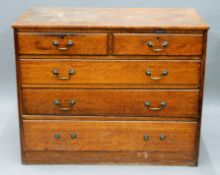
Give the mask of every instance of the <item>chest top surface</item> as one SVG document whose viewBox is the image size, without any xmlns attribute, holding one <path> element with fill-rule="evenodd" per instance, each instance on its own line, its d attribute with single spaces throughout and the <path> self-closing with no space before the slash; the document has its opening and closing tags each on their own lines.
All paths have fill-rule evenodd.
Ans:
<svg viewBox="0 0 220 175">
<path fill-rule="evenodd" d="M 171 29 L 176 29 L 203 30 L 208 29 L 207 25 L 204 21 L 197 13 L 194 9 L 188 8 L 79 8 L 39 7 L 32 7 L 25 11 L 18 19 L 13 25 L 14 28 L 55 28 L 86 28 L 109 29 L 121 28 L 142 29 L 152 29 L 156 28 Z"/>
</svg>

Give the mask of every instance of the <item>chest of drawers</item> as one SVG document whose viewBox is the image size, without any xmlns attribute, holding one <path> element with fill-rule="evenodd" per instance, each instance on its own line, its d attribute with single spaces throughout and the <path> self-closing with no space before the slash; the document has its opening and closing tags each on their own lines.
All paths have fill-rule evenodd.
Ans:
<svg viewBox="0 0 220 175">
<path fill-rule="evenodd" d="M 208 27 L 194 9 L 114 9 L 62 8 L 30 8 L 13 24 L 15 41 L 18 93 L 21 146 L 23 163 L 30 164 L 36 164 L 73 163 L 77 164 L 110 163 L 130 163 L 168 165 L 188 165 L 193 166 L 197 165 L 202 106 L 207 34 Z"/>
</svg>

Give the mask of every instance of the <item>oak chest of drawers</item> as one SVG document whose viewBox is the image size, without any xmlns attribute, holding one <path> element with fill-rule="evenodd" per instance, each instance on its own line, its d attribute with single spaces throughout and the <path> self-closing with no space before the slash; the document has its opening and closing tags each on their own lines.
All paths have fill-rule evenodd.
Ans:
<svg viewBox="0 0 220 175">
<path fill-rule="evenodd" d="M 16 50 L 17 77 L 19 104 L 19 114 L 22 157 L 23 163 L 31 164 L 72 163 L 78 164 L 103 163 L 128 163 L 172 165 L 197 165 L 202 105 L 207 33 L 208 27 L 193 9 L 120 9 L 56 8 L 30 8 L 13 24 Z"/>
</svg>

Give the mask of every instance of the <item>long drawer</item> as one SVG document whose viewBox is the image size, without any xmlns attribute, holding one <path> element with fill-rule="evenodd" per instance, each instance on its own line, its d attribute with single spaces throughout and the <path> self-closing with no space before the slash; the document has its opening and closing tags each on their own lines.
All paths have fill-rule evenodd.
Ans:
<svg viewBox="0 0 220 175">
<path fill-rule="evenodd" d="M 81 85 L 85 84 L 90 85 L 98 85 L 103 84 L 111 86 L 112 85 L 133 85 L 131 86 L 140 85 L 152 85 L 154 86 L 159 85 L 163 85 L 172 87 L 172 85 L 182 85 L 180 86 L 195 85 L 193 86 L 199 85 L 200 65 L 200 60 L 194 61 L 185 60 L 179 61 L 170 61 L 166 60 L 156 61 L 151 60 L 145 61 L 141 60 L 137 61 L 125 61 L 121 60 L 116 61 L 110 60 L 106 61 L 100 60 L 40 60 L 21 60 L 20 64 L 21 70 L 21 76 L 22 84 L 27 85 L 73 85 Z"/>
<path fill-rule="evenodd" d="M 22 32 L 20 33 L 18 33 L 18 53 L 21 54 L 25 54 L 30 55 L 28 54 L 39 55 L 106 55 L 108 50 L 108 35 L 104 33 L 34 33 L 26 32 L 28 33 Z"/>
<path fill-rule="evenodd" d="M 135 33 L 137 34 L 131 34 L 127 33 L 123 34 L 119 33 L 121 34 L 114 34 L 114 44 L 113 53 L 116 55 L 187 55 L 191 56 L 196 55 L 201 55 L 202 51 L 203 34 L 141 34 Z"/>
<path fill-rule="evenodd" d="M 62 151 L 144 151 L 183 152 L 195 152 L 196 146 L 197 130 L 198 126 L 196 122 L 159 122 L 155 121 L 139 122 L 133 121 L 129 122 L 123 121 L 118 122 L 90 121 L 85 122 L 75 121 L 44 121 L 40 120 L 36 121 L 28 120 L 23 120 L 24 150 L 29 151 L 43 151 L 47 150 Z"/>
<path fill-rule="evenodd" d="M 170 117 L 198 117 L 198 107 L 199 91 L 197 90 L 125 90 L 119 90 L 111 89 L 113 90 L 91 89 L 23 89 L 22 93 L 23 95 L 23 114 L 32 114 L 36 115 L 43 114 L 76 115 L 87 115 L 91 116 L 95 115 L 114 116 L 147 116 Z"/>
</svg>

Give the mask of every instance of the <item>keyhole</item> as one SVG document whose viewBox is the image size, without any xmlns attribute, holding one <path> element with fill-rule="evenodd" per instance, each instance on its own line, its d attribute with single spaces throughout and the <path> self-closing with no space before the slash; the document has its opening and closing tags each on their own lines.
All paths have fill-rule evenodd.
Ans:
<svg viewBox="0 0 220 175">
<path fill-rule="evenodd" d="M 160 39 L 160 37 L 156 37 L 157 41 L 161 40 Z"/>
<path fill-rule="evenodd" d="M 60 38 L 63 39 L 65 38 L 65 35 L 61 35 Z"/>
</svg>

